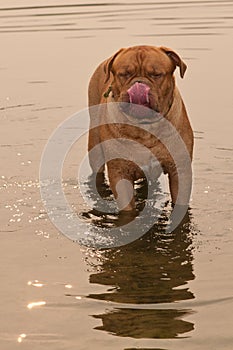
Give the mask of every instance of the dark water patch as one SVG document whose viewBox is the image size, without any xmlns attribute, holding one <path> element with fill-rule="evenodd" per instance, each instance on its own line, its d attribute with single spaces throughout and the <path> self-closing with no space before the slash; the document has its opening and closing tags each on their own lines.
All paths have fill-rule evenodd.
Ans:
<svg viewBox="0 0 233 350">
<path fill-rule="evenodd" d="M 34 111 L 41 111 L 52 110 L 61 109 L 65 107 L 63 106 L 56 106 L 52 107 L 44 107 L 33 109 L 31 110 Z"/>
<path fill-rule="evenodd" d="M 197 25 L 198 26 L 203 25 L 205 29 L 205 25 L 216 25 L 216 26 L 212 28 L 219 28 L 221 24 L 222 25 L 227 23 L 227 21 L 232 20 L 232 17 L 218 16 L 220 17 L 211 17 L 207 16 L 203 17 L 198 16 L 198 17 L 195 16 L 191 17 L 180 17 L 160 18 L 150 18 L 151 21 L 156 21 L 156 23 L 151 23 L 152 26 L 180 26 L 182 25 L 193 26 L 195 30 Z M 225 28 L 225 26 L 222 27 Z"/>
<path fill-rule="evenodd" d="M 103 12 L 95 11 L 90 11 L 86 12 L 67 12 L 49 13 L 38 13 L 24 14 L 10 15 L 4 16 L 6 15 L 0 16 L 0 18 L 21 18 L 40 17 L 47 17 L 62 16 L 79 15 L 89 15 L 102 13 Z M 90 16 L 88 17 L 84 17 L 87 18 L 91 18 L 94 16 Z M 106 11 L 108 14 L 108 12 L 111 13 L 111 11 Z"/>
<path fill-rule="evenodd" d="M 184 21 L 191 20 L 198 20 L 196 21 L 205 20 L 212 20 L 233 19 L 233 16 L 224 16 L 218 15 L 220 16 L 204 16 L 206 17 L 200 16 L 194 16 L 188 17 L 190 16 L 179 17 L 175 16 L 177 17 L 154 17 L 150 19 L 152 20 L 163 21 L 175 21 L 186 20 Z M 170 22 L 166 22 L 168 23 Z M 190 23 L 189 21 L 188 23 Z"/>
<path fill-rule="evenodd" d="M 206 21 L 189 22 L 191 21 L 187 22 L 175 22 L 175 24 L 173 20 L 172 24 L 171 22 L 167 22 L 152 24 L 154 25 L 163 26 L 167 25 L 165 26 L 173 26 L 174 24 L 176 25 L 192 25 L 196 24 L 199 25 L 203 24 L 204 25 L 217 24 L 215 25 L 219 24 L 223 24 L 225 22 L 221 21 L 210 21 L 204 20 Z"/>
<path fill-rule="evenodd" d="M 216 147 L 217 150 L 226 151 L 231 151 L 232 153 L 233 149 L 231 148 L 217 147 Z"/>
<path fill-rule="evenodd" d="M 36 104 L 32 104 L 31 103 L 27 104 L 20 104 L 11 106 L 1 107 L 0 106 L 0 111 L 3 110 L 12 109 L 26 107 L 34 106 Z"/>
<path fill-rule="evenodd" d="M 117 30 L 121 30 L 125 28 L 123 27 L 106 27 L 104 28 L 68 28 L 44 29 L 35 29 L 9 30 L 1 30 L 0 28 L 0 33 L 28 33 L 45 32 L 54 32 L 73 31 L 98 31 Z"/>
<path fill-rule="evenodd" d="M 150 34 L 135 34 L 131 36 L 138 37 L 170 37 L 187 36 L 216 36 L 225 35 L 222 33 L 214 33 L 203 32 L 199 33 L 165 33 L 167 34 L 163 33 L 154 34 L 156 33 Z"/>
<path fill-rule="evenodd" d="M 233 28 L 233 26 L 223 26 L 219 25 L 213 26 L 205 25 L 207 26 L 202 26 L 196 25 L 198 26 L 188 26 L 180 27 L 180 29 L 185 30 L 195 30 L 216 29 L 214 30 L 219 29 L 229 29 Z"/>
<path fill-rule="evenodd" d="M 164 227 L 163 219 L 159 225 L 155 225 L 149 232 L 139 239 L 119 249 L 112 249 L 103 251 L 96 266 L 97 271 L 90 275 L 90 283 L 104 285 L 109 287 L 108 291 L 101 293 L 92 293 L 88 297 L 93 299 L 102 300 L 120 303 L 137 304 L 145 304 L 170 303 L 176 301 L 194 299 L 194 295 L 187 286 L 187 282 L 195 278 L 192 265 L 193 257 L 192 255 L 193 243 L 192 237 L 194 230 L 190 215 L 188 212 L 183 222 L 172 234 L 162 234 Z M 91 262 L 93 269 L 95 265 Z"/>
<path fill-rule="evenodd" d="M 96 327 L 93 329 L 105 331 L 113 335 L 123 337 L 129 337 L 138 339 L 142 338 L 153 339 L 159 339 L 184 338 L 183 334 L 192 331 L 194 328 L 194 324 L 190 322 L 182 320 L 182 317 L 190 315 L 193 311 L 189 310 L 177 310 L 173 309 L 161 310 L 143 310 L 129 309 L 131 308 L 125 309 L 118 308 L 100 315 L 93 315 L 94 318 L 101 320 L 103 325 Z"/>
<path fill-rule="evenodd" d="M 39 80 L 37 81 L 30 81 L 27 83 L 32 84 L 46 84 L 49 82 L 47 81 Z"/>
<path fill-rule="evenodd" d="M 78 36 L 67 36 L 63 38 L 66 39 L 86 39 L 93 38 L 96 36 L 90 35 L 85 35 L 81 36 L 82 35 Z"/>
<path fill-rule="evenodd" d="M 116 5 L 118 4 L 110 3 L 98 3 L 100 4 L 92 3 L 89 3 L 85 4 L 64 4 L 58 5 L 60 4 L 52 5 L 40 5 L 30 6 L 12 7 L 0 8 L 0 11 L 17 11 L 21 10 L 23 11 L 27 10 L 42 9 L 62 8 L 66 8 L 87 7 L 94 7 L 111 6 Z M 120 4 L 119 4 L 117 5 L 122 5 Z"/>
<path fill-rule="evenodd" d="M 75 23 L 57 23 L 53 24 L 34 24 L 28 25 L 24 24 L 20 25 L 7 25 L 0 26 L 0 32 L 3 29 L 11 29 L 25 28 L 44 27 L 65 26 L 71 26 L 77 24 Z"/>
<path fill-rule="evenodd" d="M 0 147 L 14 147 L 29 146 L 34 146 L 34 144 L 30 143 L 26 143 L 22 144 L 1 144 Z"/>
</svg>

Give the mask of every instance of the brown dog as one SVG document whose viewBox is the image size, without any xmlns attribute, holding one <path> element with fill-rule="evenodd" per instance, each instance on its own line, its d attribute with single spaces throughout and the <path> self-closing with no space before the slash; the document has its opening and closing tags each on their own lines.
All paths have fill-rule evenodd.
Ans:
<svg viewBox="0 0 233 350">
<path fill-rule="evenodd" d="M 160 165 L 163 172 L 168 174 L 171 197 L 173 204 L 188 205 L 191 189 L 191 163 L 193 148 L 193 134 L 181 96 L 176 86 L 173 72 L 178 65 L 182 79 L 186 70 L 186 65 L 174 51 L 165 47 L 141 46 L 136 46 L 120 50 L 111 57 L 99 65 L 91 78 L 89 86 L 90 127 L 88 148 L 91 167 L 99 179 L 103 179 L 103 172 L 106 164 L 111 189 L 117 201 L 119 209 L 125 211 L 135 210 L 135 200 L 132 190 L 134 181 L 145 176 L 143 172 L 146 167 L 152 177 L 156 175 L 156 160 Z M 101 108 L 91 107 L 99 104 Z"/>
</svg>

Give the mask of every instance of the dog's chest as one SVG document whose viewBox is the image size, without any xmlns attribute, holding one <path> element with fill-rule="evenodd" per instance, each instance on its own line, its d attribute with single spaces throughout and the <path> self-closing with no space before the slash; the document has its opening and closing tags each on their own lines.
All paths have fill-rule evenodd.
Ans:
<svg viewBox="0 0 233 350">
<path fill-rule="evenodd" d="M 123 139 L 112 139 L 106 142 L 104 146 L 102 143 L 106 160 L 119 159 L 123 159 L 131 161 L 139 167 L 149 179 L 154 179 L 159 177 L 162 173 L 162 169 L 159 161 L 150 149 L 135 141 L 128 139 Z"/>
</svg>

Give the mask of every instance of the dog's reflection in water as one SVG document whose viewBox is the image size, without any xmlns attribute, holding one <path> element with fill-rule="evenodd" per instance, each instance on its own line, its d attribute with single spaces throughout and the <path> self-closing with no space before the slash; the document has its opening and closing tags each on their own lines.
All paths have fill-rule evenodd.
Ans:
<svg viewBox="0 0 233 350">
<path fill-rule="evenodd" d="M 102 321 L 102 325 L 98 325 L 94 328 L 122 337 L 145 338 L 169 338 L 182 337 L 194 329 L 194 324 L 184 318 L 193 312 L 190 308 L 182 305 L 182 301 L 195 298 L 187 283 L 195 278 L 193 271 L 192 240 L 194 232 L 193 218 L 189 209 L 180 225 L 170 234 L 165 232 L 168 216 L 165 209 L 159 220 L 145 235 L 131 243 L 116 248 L 97 250 L 90 250 L 91 254 L 86 249 L 86 262 L 92 271 L 90 275 L 90 283 L 103 285 L 107 287 L 105 292 L 89 294 L 89 298 L 117 303 L 119 306 L 108 304 L 108 311 L 92 316 Z M 138 188 L 139 206 L 144 204 L 146 192 L 146 184 L 142 182 Z M 112 220 L 114 225 L 122 224 L 122 219 L 115 214 L 116 219 Z M 99 225 L 106 225 L 108 221 L 107 216 L 99 221 Z M 105 195 L 111 196 L 108 186 L 102 188 Z M 94 256 L 98 257 L 97 261 L 92 262 Z M 94 214 L 89 214 L 89 218 Z"/>
</svg>

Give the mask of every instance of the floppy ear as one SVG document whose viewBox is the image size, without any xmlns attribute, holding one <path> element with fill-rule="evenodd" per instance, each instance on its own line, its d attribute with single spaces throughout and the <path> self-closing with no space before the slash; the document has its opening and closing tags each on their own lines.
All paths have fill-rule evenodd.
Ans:
<svg viewBox="0 0 233 350">
<path fill-rule="evenodd" d="M 187 69 L 187 65 L 184 62 L 179 56 L 177 53 L 170 49 L 165 47 L 160 47 L 160 49 L 168 55 L 171 59 L 175 65 L 176 66 L 178 66 L 180 70 L 180 74 L 181 78 L 183 78 L 186 70 Z"/>
<path fill-rule="evenodd" d="M 123 48 L 119 50 L 116 53 L 108 59 L 107 60 L 105 64 L 104 65 L 104 71 L 106 75 L 105 83 L 109 80 L 110 76 L 110 74 L 112 67 L 113 63 L 115 59 L 124 49 Z"/>
</svg>

